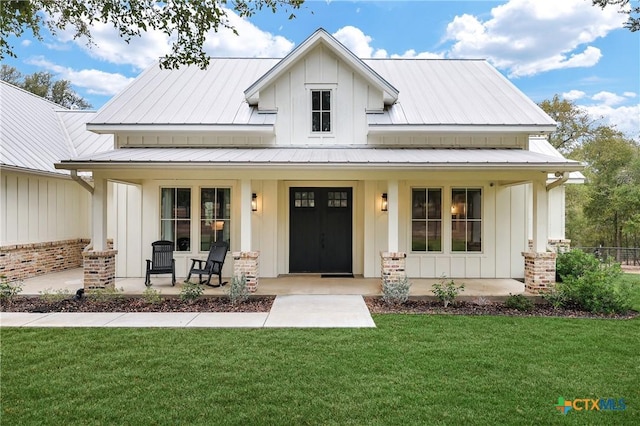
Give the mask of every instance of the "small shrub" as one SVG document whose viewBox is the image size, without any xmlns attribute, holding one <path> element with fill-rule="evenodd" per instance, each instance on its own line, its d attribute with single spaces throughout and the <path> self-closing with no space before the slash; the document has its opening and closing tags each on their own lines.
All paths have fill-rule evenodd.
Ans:
<svg viewBox="0 0 640 426">
<path fill-rule="evenodd" d="M 245 302 L 249 297 L 249 293 L 246 276 L 243 274 L 241 277 L 235 276 L 232 279 L 231 283 L 226 290 L 227 295 L 233 305 Z"/>
<path fill-rule="evenodd" d="M 472 302 L 474 305 L 481 306 L 488 306 L 494 304 L 490 300 L 484 297 L 480 296 L 479 296 L 472 301 Z"/>
<path fill-rule="evenodd" d="M 10 282 L 4 275 L 0 277 L 0 299 L 5 299 L 9 300 L 19 294 L 22 290 L 22 283 L 18 281 Z"/>
<path fill-rule="evenodd" d="M 39 292 L 40 296 L 40 299 L 47 303 L 56 303 L 71 297 L 70 293 L 68 289 L 60 289 L 54 290 L 50 288 Z"/>
<path fill-rule="evenodd" d="M 453 279 L 447 281 L 444 275 L 439 282 L 433 285 L 432 291 L 439 301 L 443 302 L 445 308 L 451 303 L 453 303 L 455 299 L 459 294 L 460 292 L 464 291 L 464 284 L 457 286 Z"/>
<path fill-rule="evenodd" d="M 579 277 L 590 271 L 594 271 L 599 269 L 601 262 L 592 254 L 586 253 L 578 249 L 574 249 L 567 252 L 561 253 L 558 254 L 556 262 L 556 281 L 561 282 L 565 280 L 565 277 Z"/>
<path fill-rule="evenodd" d="M 203 294 L 205 288 L 201 284 L 188 281 L 183 284 L 179 297 L 183 301 L 193 302 L 197 299 Z"/>
<path fill-rule="evenodd" d="M 162 300 L 161 292 L 151 287 L 146 287 L 143 293 L 142 292 L 142 297 L 145 302 L 153 305 L 160 304 Z"/>
<path fill-rule="evenodd" d="M 510 309 L 514 309 L 520 311 L 527 312 L 533 310 L 534 306 L 533 302 L 522 294 L 514 295 L 510 293 L 505 301 L 504 306 Z"/>
<path fill-rule="evenodd" d="M 99 302 L 106 302 L 110 301 L 124 298 L 124 288 L 106 287 L 108 288 L 96 288 L 85 291 L 85 296 Z"/>
<path fill-rule="evenodd" d="M 625 313 L 632 308 L 631 303 L 632 287 L 623 283 L 616 284 L 616 281 L 621 274 L 620 264 L 612 265 L 602 265 L 598 270 L 585 272 L 581 277 L 566 277 L 562 283 L 557 284 L 557 290 L 561 295 L 564 307 L 574 307 L 594 313 Z"/>
<path fill-rule="evenodd" d="M 560 289 L 561 284 L 559 282 L 550 292 L 542 294 L 542 298 L 546 301 L 556 310 L 560 309 L 566 306 L 568 302 L 568 298 L 566 293 Z"/>
<path fill-rule="evenodd" d="M 408 278 L 406 276 L 397 281 L 388 281 L 385 279 L 382 286 L 382 297 L 384 302 L 389 305 L 399 305 L 403 304 L 408 300 L 410 291 L 411 284 Z"/>
</svg>

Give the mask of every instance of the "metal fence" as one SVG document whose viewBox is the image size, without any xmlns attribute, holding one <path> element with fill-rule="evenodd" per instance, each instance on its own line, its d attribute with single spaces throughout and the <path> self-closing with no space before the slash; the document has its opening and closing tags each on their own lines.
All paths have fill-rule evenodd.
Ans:
<svg viewBox="0 0 640 426">
<path fill-rule="evenodd" d="M 601 260 L 613 259 L 618 262 L 624 265 L 636 266 L 640 266 L 640 248 L 614 247 L 576 247 L 585 252 L 594 254 Z"/>
</svg>

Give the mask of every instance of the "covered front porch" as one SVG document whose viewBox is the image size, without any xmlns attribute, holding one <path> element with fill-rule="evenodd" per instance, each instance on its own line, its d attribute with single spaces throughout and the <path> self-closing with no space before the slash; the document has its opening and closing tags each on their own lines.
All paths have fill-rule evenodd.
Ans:
<svg viewBox="0 0 640 426">
<path fill-rule="evenodd" d="M 319 275 L 311 275 L 285 275 L 274 278 L 261 278 L 260 283 L 254 295 L 261 296 L 294 295 L 316 294 L 381 296 L 381 282 L 379 278 L 324 278 Z M 82 267 L 61 272 L 48 274 L 24 280 L 21 294 L 33 296 L 44 294 L 66 293 L 73 295 L 78 289 L 83 287 L 83 272 Z M 468 279 L 454 279 L 457 285 L 464 284 L 464 290 L 460 295 L 461 300 L 478 298 L 497 299 L 513 294 L 525 294 L 525 288 L 522 282 L 512 279 Z M 185 277 L 178 277 L 176 286 L 171 286 L 171 276 L 152 276 L 152 288 L 165 296 L 179 295 Z M 145 290 L 144 278 L 116 278 L 115 289 L 122 290 L 125 295 L 140 296 Z M 438 279 L 410 278 L 412 284 L 409 296 L 418 298 L 433 297 L 432 286 Z M 204 296 L 225 296 L 225 287 L 215 288 L 205 286 Z M 231 277 L 226 277 L 224 281 L 230 281 Z"/>
</svg>

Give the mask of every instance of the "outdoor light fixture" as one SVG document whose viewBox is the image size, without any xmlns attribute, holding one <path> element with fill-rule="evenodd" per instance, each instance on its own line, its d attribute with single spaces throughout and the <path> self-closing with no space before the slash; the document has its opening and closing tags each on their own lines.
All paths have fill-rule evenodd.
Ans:
<svg viewBox="0 0 640 426">
<path fill-rule="evenodd" d="M 388 211 L 388 206 L 387 193 L 383 193 L 382 195 L 381 210 L 382 211 Z"/>
<path fill-rule="evenodd" d="M 252 211 L 254 211 L 254 212 L 258 210 L 257 201 L 257 195 L 256 193 L 252 193 L 251 206 Z"/>
</svg>

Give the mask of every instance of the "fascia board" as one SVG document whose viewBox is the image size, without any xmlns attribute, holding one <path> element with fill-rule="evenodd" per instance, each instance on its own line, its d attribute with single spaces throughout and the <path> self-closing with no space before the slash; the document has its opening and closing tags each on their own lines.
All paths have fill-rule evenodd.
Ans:
<svg viewBox="0 0 640 426">
<path fill-rule="evenodd" d="M 248 125 L 222 125 L 218 124 L 214 125 L 200 124 L 195 125 L 185 124 L 87 124 L 87 130 L 100 134 L 131 133 L 155 133 L 208 134 L 212 133 L 225 134 L 274 135 L 276 127 L 272 124 Z"/>
<path fill-rule="evenodd" d="M 424 134 L 481 133 L 516 133 L 520 132 L 540 134 L 550 133 L 556 130 L 555 125 L 406 125 L 402 124 L 390 125 L 381 125 L 369 124 L 368 129 L 368 135 L 390 135 Z"/>
</svg>

